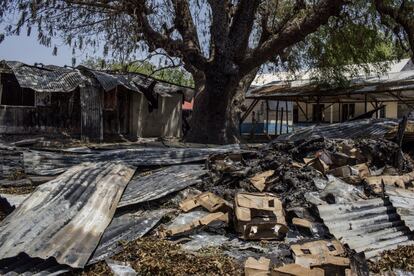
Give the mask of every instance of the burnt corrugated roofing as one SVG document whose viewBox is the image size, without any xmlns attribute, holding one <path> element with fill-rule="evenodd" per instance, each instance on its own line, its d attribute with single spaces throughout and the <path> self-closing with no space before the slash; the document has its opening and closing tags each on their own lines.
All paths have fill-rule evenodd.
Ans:
<svg viewBox="0 0 414 276">
<path fill-rule="evenodd" d="M 130 80 L 126 78 L 125 77 L 124 75 L 116 74 L 111 74 L 106 72 L 94 70 L 88 68 L 83 66 L 78 66 L 77 69 L 84 74 L 93 76 L 104 90 L 105 91 L 109 91 L 114 89 L 119 86 L 122 86 L 127 89 L 132 91 L 139 92 L 140 92 L 139 88 Z"/>
<path fill-rule="evenodd" d="M 409 230 L 400 219 L 392 205 L 380 198 L 343 204 L 321 205 L 317 206 L 321 218 L 332 234 L 343 243 L 347 245 L 358 253 L 363 251 L 367 258 L 375 257 L 385 250 L 389 250 L 394 249 L 401 245 L 414 244 Z"/>
<path fill-rule="evenodd" d="M 35 276 L 43 276 L 60 275 L 70 271 L 72 269 L 68 266 L 59 264 L 52 258 L 47 259 L 49 260 L 45 260 L 38 258 L 31 258 L 22 254 L 17 257 L 12 258 L 4 260 L 0 260 L 0 275 L 9 276 L 23 275 L 28 276 L 34 275 Z"/>
<path fill-rule="evenodd" d="M 407 227 L 412 231 L 414 231 L 414 192 L 410 191 L 411 190 L 397 188 L 390 186 L 386 186 L 386 193 L 389 197 L 389 199 L 392 204 L 396 209 L 396 211 L 404 222 Z"/>
<path fill-rule="evenodd" d="M 414 98 L 414 70 L 404 70 L 406 71 L 396 72 L 378 76 L 362 77 L 358 77 L 350 80 L 350 86 L 342 88 L 333 88 L 323 87 L 314 83 L 309 79 L 304 80 L 278 81 L 273 82 L 260 86 L 255 86 L 250 89 L 246 95 L 246 98 L 264 98 L 286 100 L 300 100 L 305 98 L 310 99 L 313 97 L 317 97 L 337 99 L 338 96 L 348 96 L 350 99 L 353 96 L 368 94 L 373 98 L 377 98 L 386 97 L 398 102 L 397 98 L 379 94 L 380 92 L 399 91 L 399 97 L 404 98 Z"/>
<path fill-rule="evenodd" d="M 40 92 L 70 92 L 81 86 L 89 84 L 93 78 L 106 92 L 114 89 L 119 86 L 132 91 L 141 93 L 139 86 L 148 87 L 151 83 L 155 81 L 154 93 L 164 96 L 174 93 L 182 93 L 186 101 L 191 101 L 195 92 L 192 88 L 176 85 L 139 74 L 129 73 L 124 74 L 118 73 L 100 71 L 91 69 L 84 66 L 79 66 L 75 68 L 69 68 L 49 65 L 47 66 L 31 66 L 20 62 L 12 61 L 3 61 L 2 63 L 12 70 L 19 84 L 23 88 L 28 88 Z"/>
<path fill-rule="evenodd" d="M 41 67 L 31 66 L 18 62 L 13 62 L 9 61 L 5 63 L 13 72 L 19 84 L 23 88 L 28 88 L 40 92 L 71 92 L 83 84 L 85 84 L 87 79 L 80 74 L 79 71 L 61 67 L 56 67 L 52 68 L 48 67 Z"/>
<path fill-rule="evenodd" d="M 111 223 L 107 228 L 104 233 L 97 248 L 88 262 L 89 265 L 110 257 L 120 252 L 122 249 L 121 241 L 131 241 L 140 238 L 150 231 L 160 221 L 164 215 L 171 210 L 165 209 L 159 209 L 161 210 L 143 211 L 139 211 L 135 213 L 128 213 L 115 215 Z"/>
<path fill-rule="evenodd" d="M 203 165 L 180 165 L 178 166 L 172 166 L 151 174 L 139 177 L 130 181 L 118 205 L 120 207 L 158 199 L 173 192 L 179 191 L 187 187 L 201 182 L 200 177 L 206 173 Z"/>
<path fill-rule="evenodd" d="M 388 119 L 363 119 L 353 121 L 324 125 L 316 125 L 299 129 L 289 134 L 280 135 L 277 139 L 279 141 L 294 141 L 305 140 L 313 136 L 318 136 L 335 139 L 345 139 L 368 138 L 391 138 L 395 136 L 397 132 L 399 123 L 398 120 Z M 411 138 L 413 135 L 412 131 L 414 128 L 414 121 L 409 120 L 405 138 Z"/>
<path fill-rule="evenodd" d="M 104 231 L 110 223 L 123 192 L 134 173 L 135 169 L 119 163 L 109 162 L 105 163 L 87 163 L 72 167 L 54 180 L 40 186 L 15 210 L 0 223 L 0 259 L 14 257 L 23 252 L 33 258 L 47 259 L 51 257 L 55 258 L 58 263 L 80 268 L 84 266 L 97 246 Z"/>
<path fill-rule="evenodd" d="M 26 174 L 45 175 L 56 175 L 75 165 L 85 162 L 98 162 L 121 161 L 134 166 L 175 165 L 196 162 L 205 160 L 210 154 L 223 153 L 240 149 L 241 148 L 237 145 L 212 148 L 141 148 L 101 151 L 95 151 L 89 154 L 66 153 L 66 154 L 41 151 L 24 151 L 24 165 Z"/>
</svg>

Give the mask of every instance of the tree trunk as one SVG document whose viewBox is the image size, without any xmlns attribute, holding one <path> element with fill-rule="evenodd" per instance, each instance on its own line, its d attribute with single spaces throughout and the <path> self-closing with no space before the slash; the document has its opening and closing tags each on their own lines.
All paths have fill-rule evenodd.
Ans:
<svg viewBox="0 0 414 276">
<path fill-rule="evenodd" d="M 245 94 L 258 70 L 255 70 L 241 79 L 233 76 L 229 77 L 223 74 L 218 73 L 206 74 L 202 84 L 196 85 L 202 88 L 196 95 L 195 99 L 190 131 L 185 140 L 192 142 L 211 144 L 229 144 L 238 143 L 240 138 L 239 125 L 241 109 L 240 108 L 244 101 Z"/>
<path fill-rule="evenodd" d="M 194 103 L 194 108 L 190 126 L 190 131 L 186 140 L 192 142 L 214 144 L 221 144 L 238 143 L 238 128 L 237 119 L 232 104 L 232 100 L 237 89 L 237 81 L 229 79 L 222 75 L 206 75 L 205 83 L 202 90 L 197 92 Z"/>
</svg>

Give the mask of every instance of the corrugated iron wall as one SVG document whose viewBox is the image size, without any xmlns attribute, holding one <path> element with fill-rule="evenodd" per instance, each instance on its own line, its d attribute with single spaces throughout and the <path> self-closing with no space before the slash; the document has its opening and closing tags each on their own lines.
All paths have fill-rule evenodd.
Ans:
<svg viewBox="0 0 414 276">
<path fill-rule="evenodd" d="M 81 112 L 82 116 L 81 123 L 81 135 L 83 140 L 94 140 L 103 141 L 103 112 L 102 108 L 103 104 L 103 99 L 102 94 L 100 89 L 94 86 L 89 85 L 80 89 L 81 107 Z"/>
</svg>

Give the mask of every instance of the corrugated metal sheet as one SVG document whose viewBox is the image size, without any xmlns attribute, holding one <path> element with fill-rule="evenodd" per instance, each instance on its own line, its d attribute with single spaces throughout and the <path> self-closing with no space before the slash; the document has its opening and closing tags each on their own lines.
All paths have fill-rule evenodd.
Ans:
<svg viewBox="0 0 414 276">
<path fill-rule="evenodd" d="M 405 71 L 391 73 L 379 76 L 362 77 L 358 77 L 350 80 L 350 86 L 343 88 L 328 88 L 322 87 L 316 84 L 310 79 L 286 81 L 276 81 L 260 86 L 253 86 L 248 92 L 245 98 L 268 98 L 284 100 L 292 99 L 293 100 L 318 96 L 327 97 L 346 96 L 350 98 L 354 95 L 359 95 L 370 94 L 371 97 L 376 98 L 384 97 L 385 96 L 377 93 L 381 92 L 398 91 L 411 91 L 414 87 L 414 70 L 407 70 Z M 403 93 L 399 96 L 412 98 L 412 93 L 408 92 L 407 94 Z M 392 100 L 398 100 L 392 97 L 391 97 Z"/>
<path fill-rule="evenodd" d="M 386 186 L 386 193 L 389 197 L 389 199 L 392 204 L 396 209 L 396 211 L 407 227 L 412 231 L 414 231 L 414 192 L 404 189 L 397 188 L 390 186 Z"/>
<path fill-rule="evenodd" d="M 120 252 L 123 248 L 119 241 L 131 241 L 139 238 L 143 236 L 151 230 L 161 220 L 163 216 L 171 210 L 165 209 L 159 209 L 161 210 L 145 211 L 139 211 L 136 213 L 131 213 L 115 215 L 111 223 L 105 231 L 99 244 L 88 263 L 89 265 L 110 257 Z"/>
<path fill-rule="evenodd" d="M 83 73 L 87 75 L 92 76 L 98 81 L 101 86 L 105 91 L 109 91 L 114 89 L 119 86 L 122 86 L 129 90 L 137 92 L 141 92 L 139 90 L 131 80 L 127 79 L 124 75 L 118 74 L 111 74 L 106 72 L 94 70 L 88 68 L 83 66 L 78 66 L 77 69 L 81 71 Z"/>
<path fill-rule="evenodd" d="M 13 257 L 23 252 L 30 256 L 45 259 L 53 257 L 61 264 L 66 264 L 72 267 L 81 267 L 85 265 L 98 244 L 103 232 L 109 224 L 114 214 L 125 187 L 133 175 L 135 170 L 125 165 L 118 163 L 109 162 L 107 163 L 86 163 L 71 168 L 54 180 L 38 187 L 16 210 L 0 223 L 0 259 Z"/>
<path fill-rule="evenodd" d="M 7 61 L 6 63 L 12 70 L 22 88 L 29 88 L 39 92 L 71 92 L 81 85 L 85 83 L 86 79 L 79 72 L 79 71 L 61 67 L 54 66 L 53 68 L 49 67 L 42 68 L 40 67 L 31 66 L 18 62 Z"/>
<path fill-rule="evenodd" d="M 357 252 L 364 252 L 367 258 L 371 258 L 376 256 L 383 251 L 397 248 L 400 245 L 414 244 L 414 242 L 407 228 L 396 213 L 395 208 L 384 200 L 380 199 L 374 199 L 345 204 L 341 204 L 323 205 L 317 206 L 320 216 L 330 232 L 339 240 Z"/>
<path fill-rule="evenodd" d="M 277 139 L 279 141 L 297 141 L 309 139 L 308 137 L 317 136 L 335 139 L 345 139 L 368 138 L 391 138 L 396 135 L 398 128 L 398 120 L 386 119 L 363 119 L 359 120 L 334 124 L 314 126 L 302 128 L 295 131 L 293 133 L 280 135 Z M 406 129 L 414 129 L 414 125 L 414 121 L 409 121 L 408 124 L 413 126 Z M 411 137 L 407 135 L 406 138 Z"/>
<path fill-rule="evenodd" d="M 16 208 L 22 204 L 30 195 L 31 194 L 0 194 L 0 206 L 4 206 L 7 209 L 12 209 Z"/>
<path fill-rule="evenodd" d="M 166 165 L 182 164 L 201 161 L 205 160 L 210 154 L 220 153 L 224 153 L 241 149 L 237 144 L 231 146 L 227 146 L 212 148 L 141 148 L 101 151 L 96 151 L 90 154 L 84 154 L 68 153 L 64 154 L 58 153 L 39 151 L 24 151 L 24 165 L 26 174 L 43 175 L 54 175 L 62 173 L 67 169 L 75 165 L 85 162 L 121 161 L 134 166 L 143 166 Z"/>
<path fill-rule="evenodd" d="M 0 260 L 0 275 L 11 276 L 22 275 L 29 276 L 33 275 L 38 276 L 43 276 L 60 275 L 70 271 L 70 267 L 68 266 L 58 264 L 52 257 L 46 261 L 39 258 L 31 258 L 22 254 L 17 257 L 5 260 Z"/>
<path fill-rule="evenodd" d="M 191 101 L 193 98 L 195 94 L 195 90 L 190 88 L 176 85 L 165 82 L 157 81 L 154 88 L 154 92 L 162 96 L 167 96 L 168 94 L 177 93 L 182 93 L 184 96 L 184 100 L 187 101 Z M 139 86 L 148 87 L 154 80 L 154 79 L 138 74 L 130 74 L 129 76 L 135 84 Z"/>
<path fill-rule="evenodd" d="M 206 171 L 202 165 L 182 165 L 180 166 L 172 166 L 149 175 L 139 177 L 136 179 L 130 181 L 118 205 L 118 207 L 141 203 L 146 201 L 155 200 L 174 192 L 179 191 L 187 187 L 201 182 L 200 177 L 206 173 Z"/>
<path fill-rule="evenodd" d="M 12 61 L 1 61 L 12 70 L 18 81 L 20 86 L 24 88 L 29 88 L 39 92 L 70 92 L 81 86 L 85 86 L 90 83 L 90 79 L 94 79 L 100 84 L 104 91 L 109 91 L 121 86 L 131 91 L 141 92 L 137 84 L 146 87 L 156 79 L 151 77 L 132 73 L 125 74 L 113 73 L 95 70 L 90 69 L 84 66 L 79 66 L 75 69 L 68 68 L 50 65 L 41 67 L 31 66 L 20 62 Z M 172 93 L 182 93 L 186 101 L 191 101 L 195 94 L 195 90 L 191 88 L 172 84 L 164 81 L 156 80 L 154 92 L 165 96 Z"/>
<path fill-rule="evenodd" d="M 81 131 L 82 139 L 101 140 L 103 139 L 103 109 L 102 111 L 103 103 L 102 94 L 100 89 L 92 86 L 88 86 L 86 87 L 82 87 L 80 91 L 80 100 L 82 116 L 81 117 Z"/>
<path fill-rule="evenodd" d="M 11 148 L 7 149 L 9 150 L 4 150 L 0 149 L 0 179 L 9 177 L 18 171 L 23 171 L 24 169 L 23 153 L 20 151 L 15 150 Z"/>
</svg>

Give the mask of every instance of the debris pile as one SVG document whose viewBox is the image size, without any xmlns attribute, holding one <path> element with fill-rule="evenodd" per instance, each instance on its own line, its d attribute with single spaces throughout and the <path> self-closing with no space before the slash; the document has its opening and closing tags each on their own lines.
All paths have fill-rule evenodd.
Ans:
<svg viewBox="0 0 414 276">
<path fill-rule="evenodd" d="M 311 136 L 299 139 L 276 140 L 258 149 L 232 146 L 212 148 L 132 147 L 75 150 L 71 149 L 47 150 L 8 146 L 3 152 L 12 159 L 19 155 L 19 162 L 9 162 L 0 182 L 0 274 L 15 273 L 62 273 L 67 272 L 89 274 L 93 273 L 140 275 L 232 275 L 236 274 L 255 275 L 342 275 L 376 273 L 399 270 L 413 271 L 411 260 L 414 247 L 413 233 L 414 229 L 414 178 L 412 162 L 396 143 L 380 138 L 337 139 L 320 136 Z M 19 171 L 19 177 L 14 177 L 13 171 Z"/>
<path fill-rule="evenodd" d="M 379 260 L 374 263 L 370 263 L 370 270 L 375 273 L 382 273 L 386 272 L 399 270 L 406 271 L 414 271 L 414 246 L 399 246 L 396 250 L 386 251 L 382 253 Z"/>
</svg>

